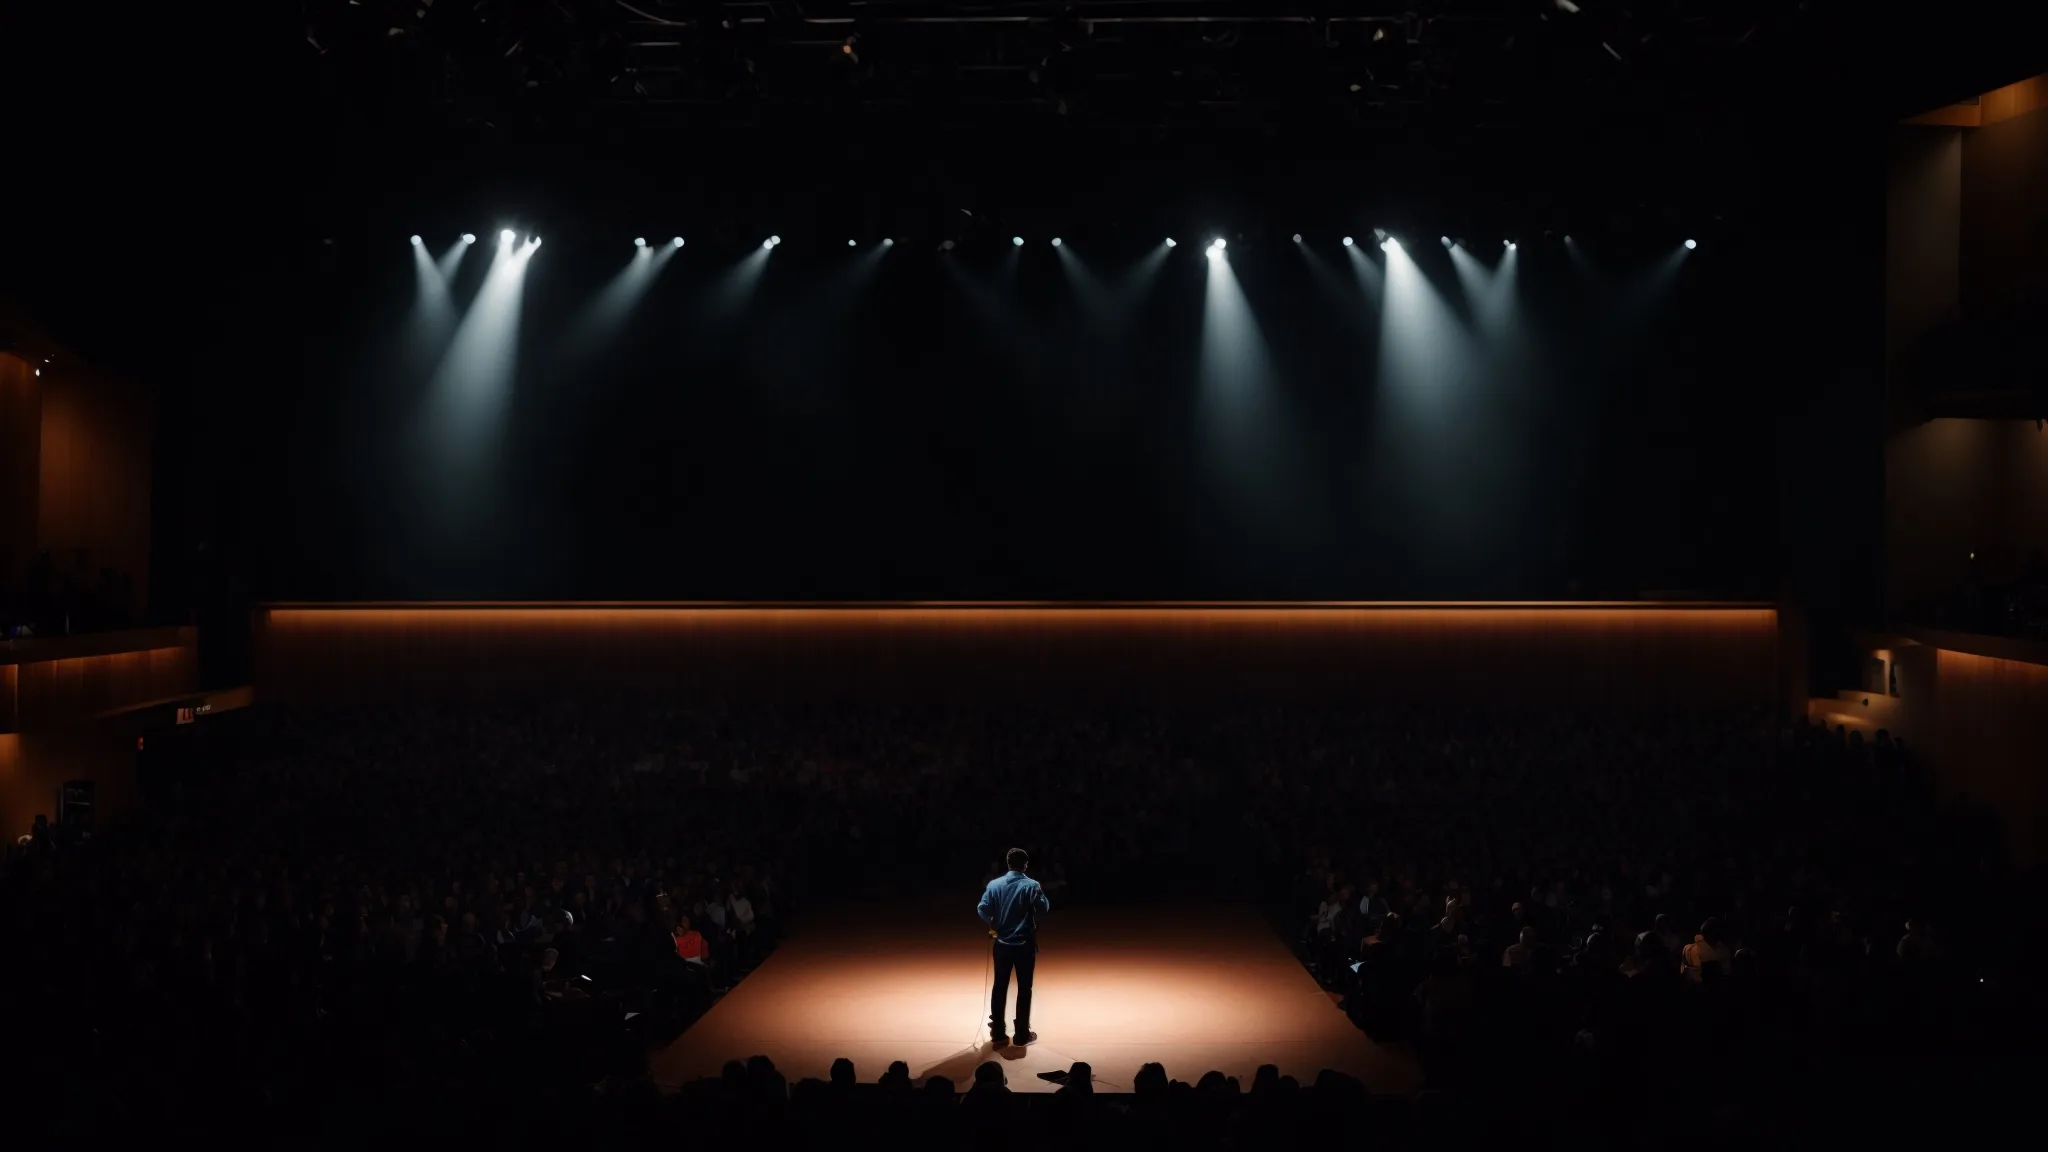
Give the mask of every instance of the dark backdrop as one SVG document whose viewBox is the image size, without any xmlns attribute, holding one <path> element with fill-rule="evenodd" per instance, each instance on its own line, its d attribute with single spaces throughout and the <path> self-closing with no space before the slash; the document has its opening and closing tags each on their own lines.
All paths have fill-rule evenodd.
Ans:
<svg viewBox="0 0 2048 1152">
<path fill-rule="evenodd" d="M 1050 120 L 1041 111 L 768 109 L 741 126 L 657 113 L 510 118 L 339 97 L 316 78 L 295 10 L 272 23 L 175 6 L 129 16 L 115 37 L 95 9 L 31 4 L 6 13 L 8 105 L 36 111 L 14 126 L 3 284 L 79 353 L 143 375 L 160 391 L 151 604 L 158 618 L 203 617 L 222 636 L 260 595 L 379 594 L 402 581 L 405 557 L 332 563 L 352 540 L 378 540 L 387 507 L 356 470 L 334 468 L 348 441 L 392 417 L 370 400 L 403 385 L 377 376 L 374 347 L 388 332 L 345 285 L 408 291 L 401 237 L 416 230 L 439 239 L 511 212 L 549 235 L 527 331 L 545 346 L 547 298 L 588 292 L 633 233 L 688 230 L 694 246 L 723 227 L 736 245 L 766 222 L 793 238 L 778 264 L 800 264 L 798 237 L 901 230 L 933 239 L 963 206 L 1035 237 L 1064 232 L 1098 268 L 1114 266 L 1115 245 L 1084 233 L 1121 223 L 1130 242 L 1201 225 L 1334 234 L 1378 221 L 1448 230 L 1636 230 L 1661 242 L 1697 228 L 1707 264 L 1755 273 L 1748 288 L 1718 287 L 1721 321 L 1664 344 L 1656 389 L 1626 389 L 1620 372 L 1551 393 L 1601 417 L 1583 430 L 1599 481 L 1575 493 L 1574 564 L 1545 559 L 1529 580 L 1462 563 L 1502 585 L 1535 586 L 1577 567 L 1589 593 L 1713 568 L 1768 570 L 1775 549 L 1785 592 L 1857 619 L 1878 583 L 1881 482 L 1876 418 L 1883 128 L 1893 118 L 2033 72 L 1972 60 L 1987 45 L 2029 50 L 1978 20 L 1844 23 L 1867 8 L 1819 3 L 1832 27 L 1685 92 L 1668 69 L 1617 68 L 1618 87 L 1532 85 L 1518 119 L 1487 137 L 1437 121 L 1358 123 L 1274 107 L 1257 116 L 1186 109 L 1177 123 L 1109 128 Z M 762 584 L 848 572 L 849 594 L 880 586 L 884 572 L 839 562 L 858 527 L 829 513 L 894 489 L 873 471 L 854 485 L 817 483 L 805 524 L 833 526 L 832 543 L 790 563 L 793 545 L 759 552 Z M 1775 473 L 1775 532 L 1742 564 L 1732 536 L 1674 530 L 1648 548 L 1673 483 L 1697 505 L 1736 497 L 1759 467 Z M 1356 557 L 1397 550 L 1362 530 L 1357 505 L 1315 513 L 1336 534 L 1290 553 L 1286 573 L 1335 573 L 1354 595 L 1373 595 Z M 628 378 L 587 370 L 575 382 L 614 398 L 581 416 L 585 429 L 621 424 L 620 411 L 767 403 L 768 392 L 716 387 L 707 379 L 626 405 Z M 1145 550 L 1135 541 L 1200 522 L 1185 516 L 1109 532 L 1121 552 L 1151 554 L 1176 579 L 1143 590 L 1163 597 L 1205 574 L 1285 596 L 1297 585 L 1272 576 L 1182 566 L 1183 549 Z M 1340 456 L 1371 382 L 1352 378 L 1346 409 L 1308 421 L 1323 475 L 1358 475 Z M 502 569 L 535 586 L 562 577 L 561 554 L 593 549 L 594 521 L 527 543 L 545 562 Z M 1241 274 L 1264 323 L 1312 328 L 1327 311 L 1291 317 L 1248 243 Z M 1011 374 L 966 391 L 909 379 L 874 423 L 931 391 L 1024 409 Z M 1197 345 L 1182 331 L 1123 396 L 1153 401 Z M 1115 412 L 1110 427 L 1144 429 L 1135 458 L 1171 462 L 1172 422 Z M 791 443 L 823 445 L 827 462 L 869 445 L 813 416 Z M 998 532 L 989 526 L 939 576 L 986 571 Z M 1116 498 L 1057 502 L 1102 537 Z M 556 454 L 571 493 L 601 487 L 604 469 Z M 626 589 L 645 567 L 621 558 L 586 569 L 615 575 L 588 587 Z M 901 512 L 884 539 L 919 543 L 930 514 Z M 729 536 L 691 553 L 707 573 L 743 550 Z M 1182 473 L 1117 490 L 1141 509 Z M 1633 453 L 1671 482 L 1641 484 L 1621 465 Z M 1772 460 L 1757 459 L 1749 424 L 1773 427 Z M 1160 311 L 1193 290 L 1166 278 L 1153 297 Z M 690 277 L 670 275 L 661 291 L 680 310 Z M 705 536 L 710 530 L 653 528 L 628 538 Z M 709 587 L 680 564 L 676 596 Z M 903 351 L 861 359 L 877 377 Z M 388 321 L 404 303 L 388 295 L 372 304 Z M 1049 477 L 1054 492 L 1103 491 Z M 1567 450 L 1530 432 L 1552 461 Z M 1084 571 L 1079 544 L 1057 559 Z M 863 306 L 886 309 L 886 283 Z M 579 228 L 604 241 L 575 249 Z"/>
<path fill-rule="evenodd" d="M 437 347 L 417 334 L 413 261 L 402 232 L 341 238 L 312 255 L 305 359 L 298 387 L 263 401 L 276 434 L 251 446 L 250 520 L 293 527 L 263 541 L 263 586 L 287 598 L 910 598 L 1553 597 L 1691 586 L 1768 595 L 1776 432 L 1754 414 L 1773 373 L 1755 371 L 1767 337 L 1735 291 L 1752 271 L 1739 234 L 1691 255 L 1675 279 L 1654 276 L 1683 235 L 1611 232 L 1568 251 L 1557 236 L 1524 237 L 1516 262 L 1518 338 L 1487 341 L 1458 320 L 1398 341 L 1381 335 L 1382 288 L 1361 284 L 1328 225 L 1305 254 L 1272 212 L 1188 232 L 1157 273 L 1116 292 L 1164 234 L 1077 220 L 1065 252 L 1094 286 L 1076 286 L 1043 229 L 1013 250 L 1007 223 L 969 224 L 951 255 L 926 233 L 874 257 L 875 236 L 789 228 L 748 301 L 734 303 L 731 270 L 759 247 L 736 227 L 699 229 L 494 215 L 467 225 L 483 237 L 455 278 L 458 311 L 474 296 L 505 218 L 546 237 L 526 272 L 515 374 L 480 477 L 459 481 L 431 424 Z M 1207 270 L 1199 241 L 1225 230 L 1231 267 L 1267 350 L 1265 371 L 1229 374 L 1247 408 L 1219 401 L 1201 370 Z M 580 314 L 630 259 L 634 232 L 697 237 L 665 266 L 628 323 L 593 343 Z M 1442 302 L 1398 305 L 1471 311 L 1435 235 L 1408 244 Z M 1384 355 L 1428 363 L 1472 354 L 1469 371 L 1380 372 Z M 1485 263 L 1502 259 L 1494 232 L 1469 241 Z M 457 231 L 421 226 L 438 253 Z"/>
</svg>

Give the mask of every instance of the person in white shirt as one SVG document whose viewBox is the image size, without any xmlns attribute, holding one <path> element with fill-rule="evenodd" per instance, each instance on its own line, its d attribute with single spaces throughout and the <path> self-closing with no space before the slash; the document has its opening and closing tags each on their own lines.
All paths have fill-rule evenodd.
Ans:
<svg viewBox="0 0 2048 1152">
<path fill-rule="evenodd" d="M 1346 887 L 1329 896 L 1319 905 L 1316 921 L 1316 928 L 1319 934 L 1327 934 L 1335 930 L 1339 917 L 1343 914 L 1350 902 L 1350 889 Z"/>
<path fill-rule="evenodd" d="M 737 931 L 743 934 L 751 934 L 755 928 L 755 913 L 752 903 L 742 891 L 736 887 L 730 893 L 727 903 Z"/>
<path fill-rule="evenodd" d="M 1388 910 L 1387 902 L 1380 894 L 1380 887 L 1378 881 L 1367 881 L 1363 895 L 1360 898 L 1358 906 L 1359 915 L 1368 922 L 1377 919 L 1383 918 Z"/>
</svg>

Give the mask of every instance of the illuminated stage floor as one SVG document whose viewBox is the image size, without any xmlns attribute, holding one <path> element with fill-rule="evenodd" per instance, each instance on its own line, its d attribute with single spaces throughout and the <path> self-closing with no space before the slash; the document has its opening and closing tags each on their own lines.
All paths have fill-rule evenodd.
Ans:
<svg viewBox="0 0 2048 1152">
<path fill-rule="evenodd" d="M 1405 1049 L 1376 1043 L 1354 1027 L 1255 912 L 1237 909 L 1084 909 L 1046 917 L 1035 984 L 1033 1026 L 1041 1039 L 1027 1048 L 994 1049 L 987 1040 L 989 938 L 972 915 L 970 896 L 957 909 L 899 908 L 840 914 L 810 921 L 679 1039 L 653 1056 L 654 1079 L 665 1087 L 716 1074 L 725 1060 L 765 1053 L 790 1080 L 825 1077 L 834 1058 L 851 1057 L 862 1082 L 873 1082 L 893 1059 L 907 1061 L 916 1079 L 945 1074 L 964 1090 L 979 1062 L 1001 1058 L 1013 1091 L 1052 1091 L 1056 1086 L 1036 1074 L 1088 1060 L 1103 1090 L 1126 1091 L 1140 1064 L 1160 1061 L 1171 1078 L 1192 1081 L 1213 1068 L 1248 1083 L 1259 1064 L 1271 1063 L 1306 1083 L 1325 1067 L 1355 1076 L 1376 1093 L 1407 1093 L 1419 1084 L 1419 1070 Z"/>
</svg>

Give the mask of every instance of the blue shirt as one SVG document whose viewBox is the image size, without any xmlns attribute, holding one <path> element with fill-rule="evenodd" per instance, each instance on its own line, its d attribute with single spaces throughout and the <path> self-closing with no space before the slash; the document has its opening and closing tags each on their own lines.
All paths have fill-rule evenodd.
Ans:
<svg viewBox="0 0 2048 1152">
<path fill-rule="evenodd" d="M 1021 871 L 1012 870 L 988 883 L 977 910 L 982 921 L 996 931 L 997 943 L 1016 945 L 1033 943 L 1035 934 L 1033 913 L 1049 911 L 1049 901 L 1039 884 Z"/>
</svg>

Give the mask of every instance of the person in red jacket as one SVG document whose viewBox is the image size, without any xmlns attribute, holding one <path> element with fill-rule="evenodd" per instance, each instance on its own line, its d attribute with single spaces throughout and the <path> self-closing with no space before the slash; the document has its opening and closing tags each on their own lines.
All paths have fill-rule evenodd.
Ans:
<svg viewBox="0 0 2048 1152">
<path fill-rule="evenodd" d="M 704 965 L 708 963 L 709 949 L 702 935 L 691 926 L 689 917 L 680 915 L 673 931 L 674 945 L 677 954 L 681 959 L 695 964 Z"/>
</svg>

